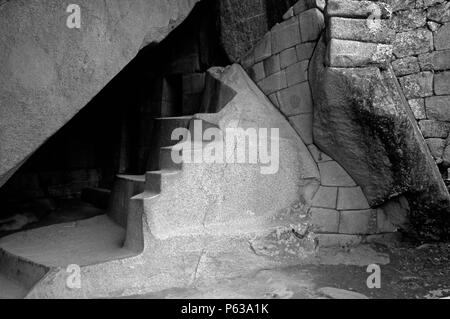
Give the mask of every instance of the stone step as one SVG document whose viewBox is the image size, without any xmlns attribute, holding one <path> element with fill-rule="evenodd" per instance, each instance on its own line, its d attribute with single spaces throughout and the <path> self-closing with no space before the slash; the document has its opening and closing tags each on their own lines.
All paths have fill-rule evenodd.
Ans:
<svg viewBox="0 0 450 319">
<path fill-rule="evenodd" d="M 159 194 L 169 185 L 178 178 L 180 172 L 176 170 L 160 170 L 156 171 L 152 171 L 146 172 L 145 177 L 145 192 L 156 193 L 154 194 Z"/>
</svg>

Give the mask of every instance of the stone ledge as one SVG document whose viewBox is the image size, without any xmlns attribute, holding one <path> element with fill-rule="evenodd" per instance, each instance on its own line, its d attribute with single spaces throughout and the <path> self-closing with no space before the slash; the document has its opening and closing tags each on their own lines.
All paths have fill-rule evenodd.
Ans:
<svg viewBox="0 0 450 319">
<path fill-rule="evenodd" d="M 381 2 L 376 3 L 372 1 L 362 1 L 340 0 L 329 0 L 326 9 L 326 15 L 330 17 L 358 18 L 367 18 L 373 15 L 378 11 L 381 19 L 388 19 L 391 17 L 392 13 L 391 7 L 388 4 Z"/>
</svg>

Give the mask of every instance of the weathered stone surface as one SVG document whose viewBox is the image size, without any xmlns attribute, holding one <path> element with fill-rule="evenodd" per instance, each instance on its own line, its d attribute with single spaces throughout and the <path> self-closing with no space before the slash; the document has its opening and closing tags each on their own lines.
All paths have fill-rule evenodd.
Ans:
<svg viewBox="0 0 450 319">
<path fill-rule="evenodd" d="M 380 20 L 378 28 L 373 28 L 367 21 L 366 19 L 355 19 L 335 17 L 330 17 L 328 31 L 331 38 L 337 39 L 358 41 L 389 44 L 395 40 L 395 32 L 385 20 Z"/>
<path fill-rule="evenodd" d="M 368 297 L 360 293 L 359 293 L 352 291 L 330 287 L 326 287 L 319 289 L 319 292 L 333 299 L 369 299 Z"/>
<path fill-rule="evenodd" d="M 294 115 L 305 113 L 312 113 L 313 108 L 312 101 L 309 84 L 308 82 L 304 82 L 289 87 L 278 92 L 278 100 L 280 104 L 281 109 L 285 115 L 289 116 Z"/>
<path fill-rule="evenodd" d="M 298 18 L 294 17 L 279 24 L 277 25 L 271 30 L 272 36 L 272 54 L 278 53 L 299 43 L 300 43 L 300 37 L 299 24 L 297 19 Z"/>
<path fill-rule="evenodd" d="M 296 51 L 295 47 L 292 47 L 285 50 L 280 53 L 280 66 L 281 68 L 285 68 L 297 62 L 297 58 Z"/>
<path fill-rule="evenodd" d="M 407 102 L 401 95 L 393 73 L 389 71 L 382 72 L 377 68 L 359 68 L 349 69 L 324 67 L 325 41 L 320 41 L 309 66 L 309 76 L 314 102 L 314 116 L 313 131 L 315 144 L 343 166 L 362 189 L 371 206 L 381 204 L 394 195 L 414 193 L 413 204 L 416 209 L 424 209 L 435 217 L 438 211 L 443 212 L 449 200 L 449 195 L 434 161 L 431 156 Z M 427 204 L 428 210 L 421 205 L 420 201 Z"/>
<path fill-rule="evenodd" d="M 264 69 L 264 65 L 263 62 L 258 62 L 251 68 L 249 74 L 252 79 L 256 82 L 261 80 L 265 78 L 266 77 Z"/>
<path fill-rule="evenodd" d="M 428 21 L 427 24 L 427 25 L 430 30 L 430 31 L 435 32 L 439 29 L 441 25 L 438 23 L 432 21 Z"/>
<path fill-rule="evenodd" d="M 326 209 L 322 208 L 312 207 L 310 211 L 311 220 L 311 224 L 314 232 L 323 233 L 338 233 L 339 217 L 339 212 L 335 210 L 331 209 Z"/>
<path fill-rule="evenodd" d="M 414 115 L 417 120 L 421 120 L 426 118 L 425 106 L 425 102 L 424 99 L 412 99 L 407 101 Z"/>
<path fill-rule="evenodd" d="M 408 10 L 396 12 L 390 23 L 394 29 L 398 32 L 406 31 L 415 29 L 426 25 L 426 14 L 424 10 L 420 9 L 411 9 L 413 10 Z"/>
<path fill-rule="evenodd" d="M 326 9 L 326 14 L 331 17 L 361 18 L 367 18 L 377 12 L 379 12 L 382 19 L 389 18 L 391 17 L 391 10 L 390 6 L 382 2 L 376 3 L 372 1 L 362 1 L 340 0 L 329 0 Z"/>
<path fill-rule="evenodd" d="M 416 73 L 420 72 L 420 68 L 419 64 L 418 59 L 417 57 L 411 56 L 412 57 L 407 57 L 393 61 L 391 64 L 394 70 L 396 76 L 402 76 L 414 73 Z"/>
<path fill-rule="evenodd" d="M 434 41 L 435 49 L 438 50 L 450 49 L 450 22 L 445 24 L 434 34 Z"/>
<path fill-rule="evenodd" d="M 321 162 L 332 161 L 332 159 L 324 153 L 318 149 L 315 145 L 311 145 L 307 147 L 310 151 L 310 152 L 314 159 L 317 163 Z"/>
<path fill-rule="evenodd" d="M 328 56 L 329 65 L 333 67 L 357 67 L 378 64 L 384 65 L 389 61 L 392 54 L 392 46 L 383 44 L 369 43 L 345 40 L 332 39 L 329 43 Z"/>
<path fill-rule="evenodd" d="M 286 73 L 287 85 L 290 86 L 298 83 L 303 82 L 308 80 L 308 67 L 309 61 L 305 60 L 294 64 L 286 68 Z"/>
<path fill-rule="evenodd" d="M 416 1 L 417 0 L 386 0 L 382 2 L 384 2 L 390 5 L 393 12 L 410 9 L 415 7 Z"/>
<path fill-rule="evenodd" d="M 306 114 L 302 114 L 288 117 L 289 120 L 294 128 L 302 139 L 303 142 L 307 145 L 309 145 L 313 143 L 312 127 L 312 113 L 304 113 Z"/>
<path fill-rule="evenodd" d="M 449 3 L 448 1 L 433 7 L 427 9 L 427 18 L 434 21 L 439 22 L 449 22 L 450 20 L 450 1 Z"/>
<path fill-rule="evenodd" d="M 435 94 L 439 95 L 443 95 L 447 94 L 450 95 L 450 70 L 445 72 L 435 74 L 434 79 L 434 88 Z"/>
<path fill-rule="evenodd" d="M 442 157 L 442 163 L 446 168 L 450 167 L 450 145 L 448 144 L 447 144 L 444 150 Z"/>
<path fill-rule="evenodd" d="M 427 138 L 445 138 L 447 137 L 450 130 L 450 123 L 440 121 L 432 120 L 421 120 L 419 123 L 420 128 L 424 137 Z"/>
<path fill-rule="evenodd" d="M 424 97 L 433 95 L 433 73 L 426 71 L 427 72 L 422 72 L 402 77 L 399 80 L 406 98 L 409 99 Z"/>
<path fill-rule="evenodd" d="M 434 96 L 425 99 L 426 110 L 428 118 L 437 120 L 442 121 L 450 121 L 450 96 Z"/>
<path fill-rule="evenodd" d="M 450 69 L 450 50 L 443 50 L 441 51 L 435 51 L 430 53 L 422 54 L 418 56 L 420 66 L 422 70 L 435 70 L 437 71 Z"/>
<path fill-rule="evenodd" d="M 269 31 L 255 46 L 253 50 L 254 50 L 254 54 L 255 62 L 258 62 L 263 60 L 271 56 L 271 34 Z"/>
<path fill-rule="evenodd" d="M 314 197 L 312 202 L 312 206 L 316 207 L 336 209 L 338 187 L 332 187 L 320 186 L 319 190 L 316 193 Z M 337 228 L 336 231 L 337 233 Z"/>
<path fill-rule="evenodd" d="M 297 15 L 305 11 L 310 9 L 317 8 L 323 11 L 327 2 L 324 0 L 301 0 L 303 1 L 298 1 L 293 7 L 294 14 Z"/>
<path fill-rule="evenodd" d="M 275 73 L 280 71 L 280 58 L 279 54 L 275 54 L 268 58 L 263 61 L 264 65 L 264 68 L 266 76 L 268 76 Z"/>
<path fill-rule="evenodd" d="M 336 186 L 349 187 L 356 186 L 355 182 L 350 176 L 337 162 L 333 161 L 329 161 L 327 162 L 323 162 L 318 164 L 321 178 L 322 185 L 327 186 Z"/>
<path fill-rule="evenodd" d="M 446 142 L 444 139 L 436 138 L 427 138 L 426 141 L 430 150 L 431 153 L 434 158 L 438 163 L 442 162 L 442 157 Z"/>
<path fill-rule="evenodd" d="M 401 196 L 400 197 L 391 199 L 386 203 L 380 206 L 377 210 L 377 230 L 382 233 L 387 232 L 394 231 L 397 229 L 410 230 L 410 221 L 409 223 L 410 210 L 408 202 L 405 197 Z"/>
<path fill-rule="evenodd" d="M 286 78 L 284 70 L 273 74 L 269 76 L 258 82 L 258 85 L 265 94 L 268 95 L 275 92 L 280 90 L 285 87 L 286 87 Z"/>
<path fill-rule="evenodd" d="M 304 42 L 313 41 L 318 39 L 321 33 L 324 28 L 324 18 L 322 13 L 317 9 L 310 9 L 300 14 L 298 17 L 300 25 L 301 41 Z"/>
<path fill-rule="evenodd" d="M 309 60 L 311 57 L 315 46 L 315 42 L 304 42 L 306 43 L 302 43 L 296 46 L 297 56 L 298 61 Z"/>
<path fill-rule="evenodd" d="M 370 234 L 376 232 L 375 228 L 376 220 L 376 211 L 371 209 L 365 210 L 359 210 L 341 211 L 339 229 L 339 233 L 348 234 Z"/>
<path fill-rule="evenodd" d="M 396 38 L 393 45 L 394 45 L 393 53 L 398 57 L 402 57 L 416 54 L 425 53 L 432 51 L 433 47 L 433 37 L 432 32 L 427 29 L 419 29 L 410 31 L 397 33 Z"/>
<path fill-rule="evenodd" d="M 338 196 L 337 209 L 340 210 L 349 210 L 366 209 L 370 208 L 366 198 L 362 191 L 360 187 L 340 187 L 338 192 Z"/>
<path fill-rule="evenodd" d="M 2 5 L 0 12 L 0 59 L 2 67 L 1 75 L 0 112 L 0 185 L 13 173 L 28 156 L 84 106 L 128 63 L 135 57 L 140 48 L 152 42 L 159 42 L 188 15 L 196 1 L 149 1 L 141 0 L 124 3 L 118 0 L 109 1 L 106 7 L 103 2 L 82 0 L 76 3 L 82 7 L 82 23 L 81 30 L 67 28 L 65 24 L 68 16 L 66 2 L 45 1 L 11 1 Z"/>
</svg>

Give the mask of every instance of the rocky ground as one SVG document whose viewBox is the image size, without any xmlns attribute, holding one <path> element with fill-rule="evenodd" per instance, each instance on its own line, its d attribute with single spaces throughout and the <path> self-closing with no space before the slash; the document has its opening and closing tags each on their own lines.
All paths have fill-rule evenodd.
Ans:
<svg viewBox="0 0 450 319">
<path fill-rule="evenodd" d="M 210 298 L 292 298 L 296 299 L 313 298 L 379 298 L 412 299 L 435 299 L 450 296 L 450 243 L 423 243 L 412 241 L 404 241 L 394 245 L 371 245 L 376 252 L 387 253 L 390 258 L 390 263 L 381 266 L 381 287 L 369 289 L 366 284 L 367 277 L 371 274 L 366 272 L 368 267 L 342 264 L 338 265 L 323 265 L 300 266 L 271 270 L 263 270 L 249 276 L 228 280 L 214 284 L 199 284 L 195 288 L 173 289 L 154 294 L 132 297 L 136 298 L 193 298 L 197 299 Z"/>
</svg>

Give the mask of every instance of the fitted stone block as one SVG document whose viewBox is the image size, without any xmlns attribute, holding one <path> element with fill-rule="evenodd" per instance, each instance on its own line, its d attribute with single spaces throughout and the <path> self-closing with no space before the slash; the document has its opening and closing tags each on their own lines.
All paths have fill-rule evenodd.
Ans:
<svg viewBox="0 0 450 319">
<path fill-rule="evenodd" d="M 408 100 L 408 103 L 414 115 L 417 120 L 421 120 L 426 118 L 425 107 L 425 100 L 422 98 L 418 98 L 420 99 L 414 99 Z"/>
<path fill-rule="evenodd" d="M 435 138 L 427 138 L 426 141 L 430 151 L 433 157 L 436 161 L 440 162 L 442 161 L 442 157 L 446 143 L 445 139 Z"/>
<path fill-rule="evenodd" d="M 421 9 L 411 9 L 397 12 L 391 20 L 390 23 L 392 27 L 396 32 L 400 32 L 407 31 L 419 28 L 425 26 L 427 21 L 426 18 L 426 12 Z"/>
<path fill-rule="evenodd" d="M 450 95 L 450 70 L 445 72 L 435 74 L 434 79 L 434 88 L 435 94 L 440 95 Z M 289 86 L 289 82 L 288 80 L 288 84 Z"/>
<path fill-rule="evenodd" d="M 441 4 L 428 8 L 427 13 L 427 18 L 430 20 L 441 23 L 448 22 L 450 22 L 450 4 L 448 1 Z"/>
<path fill-rule="evenodd" d="M 355 41 L 345 40 L 331 39 L 328 46 L 328 60 L 331 67 L 357 67 L 378 64 L 384 65 L 390 60 L 392 52 L 392 46 L 384 44 L 368 43 Z"/>
<path fill-rule="evenodd" d="M 335 17 L 330 17 L 328 30 L 330 38 L 345 40 L 390 44 L 395 40 L 395 31 L 389 27 L 388 21 L 383 20 L 378 20 L 379 25 L 375 28 L 365 19 L 355 19 Z"/>
<path fill-rule="evenodd" d="M 338 191 L 337 209 L 340 210 L 366 209 L 370 208 L 366 198 L 362 191 L 360 187 L 340 187 Z"/>
<path fill-rule="evenodd" d="M 327 208 L 336 209 L 337 201 L 337 196 L 338 188 L 336 187 L 332 187 L 320 186 L 314 197 L 312 202 L 312 206 L 316 207 Z"/>
<path fill-rule="evenodd" d="M 303 142 L 307 145 L 309 145 L 313 143 L 312 127 L 313 115 L 312 113 L 305 113 L 307 114 L 302 114 L 289 117 L 289 120 L 292 125 L 301 138 Z"/>
<path fill-rule="evenodd" d="M 278 53 L 264 60 L 264 68 L 266 76 L 268 76 L 275 73 L 280 71 L 280 61 Z"/>
<path fill-rule="evenodd" d="M 442 51 L 436 51 L 429 53 L 422 54 L 418 56 L 420 66 L 422 70 L 434 70 L 438 71 L 450 69 L 450 50 L 444 50 Z"/>
<path fill-rule="evenodd" d="M 253 80 L 257 82 L 258 81 L 263 80 L 261 79 L 265 78 L 265 74 L 263 62 L 258 62 L 251 68 L 250 75 Z"/>
<path fill-rule="evenodd" d="M 418 61 L 418 57 L 407 57 L 393 61 L 392 66 L 396 76 L 402 76 L 420 72 L 420 66 Z"/>
<path fill-rule="evenodd" d="M 258 82 L 258 85 L 263 92 L 267 95 L 268 95 L 275 92 L 280 90 L 286 87 L 286 78 L 284 70 L 273 74 L 269 76 Z"/>
<path fill-rule="evenodd" d="M 391 10 L 390 6 L 383 2 L 377 3 L 373 1 L 363 1 L 341 0 L 329 0 L 326 8 L 326 12 L 327 16 L 334 17 L 359 18 L 363 19 L 367 18 L 373 14 L 377 9 L 380 13 L 380 18 L 385 19 L 391 17 Z"/>
<path fill-rule="evenodd" d="M 447 137 L 450 130 L 450 123 L 434 120 L 422 120 L 419 122 L 419 126 L 421 130 L 422 134 L 425 138 L 445 138 Z"/>
<path fill-rule="evenodd" d="M 321 178 L 321 182 L 323 186 L 344 186 L 348 187 L 357 186 L 354 181 L 350 176 L 337 162 L 333 161 L 327 161 L 329 162 L 318 163 Z"/>
<path fill-rule="evenodd" d="M 309 60 L 311 57 L 313 53 L 315 46 L 316 43 L 314 42 L 306 42 L 304 43 L 298 44 L 296 47 L 298 61 L 307 60 Z"/>
<path fill-rule="evenodd" d="M 297 58 L 296 51 L 295 47 L 292 47 L 285 50 L 280 53 L 280 66 L 281 68 L 285 68 L 297 62 Z"/>
<path fill-rule="evenodd" d="M 325 0 L 302 0 L 297 2 L 296 2 L 293 7 L 292 6 L 295 15 L 297 15 L 305 11 L 313 8 L 317 8 L 321 10 L 324 10 L 326 2 Z"/>
<path fill-rule="evenodd" d="M 319 233 L 338 233 L 339 217 L 339 212 L 335 210 L 329 209 L 320 208 L 312 207 L 310 211 L 310 217 L 311 215 L 310 223 L 313 228 L 313 231 Z"/>
<path fill-rule="evenodd" d="M 425 53 L 429 52 L 433 50 L 433 37 L 432 32 L 424 28 L 425 29 L 420 29 L 397 33 L 396 38 L 393 45 L 394 45 L 393 52 L 396 57 L 401 57 Z"/>
<path fill-rule="evenodd" d="M 434 41 L 435 49 L 438 50 L 450 49 L 450 23 L 445 23 L 434 35 Z"/>
<path fill-rule="evenodd" d="M 346 247 L 360 245 L 363 241 L 364 237 L 360 235 L 337 234 L 331 234 L 326 233 L 322 234 L 317 234 L 315 237 L 319 243 L 319 247 Z"/>
<path fill-rule="evenodd" d="M 304 60 L 291 65 L 290 66 L 286 68 L 286 72 L 287 86 L 291 86 L 298 83 L 303 82 L 308 80 L 308 67 L 309 61 L 305 60 Z"/>
<path fill-rule="evenodd" d="M 268 96 L 269 100 L 273 103 L 272 104 L 278 108 L 279 108 L 279 105 L 276 93 L 273 93 Z"/>
<path fill-rule="evenodd" d="M 424 97 L 433 95 L 433 73 L 427 71 L 405 76 L 400 78 L 399 79 L 401 85 L 406 98 L 409 99 Z"/>
<path fill-rule="evenodd" d="M 300 35 L 299 24 L 295 16 L 294 17 L 274 27 L 271 32 L 272 34 L 271 38 L 272 40 L 272 54 L 278 53 L 290 47 L 292 47 L 299 43 L 300 43 Z"/>
<path fill-rule="evenodd" d="M 309 84 L 308 82 L 303 82 L 298 84 L 291 86 L 278 92 L 278 100 L 280 104 L 281 109 L 285 115 L 289 116 L 294 115 L 305 113 L 311 113 L 313 109 L 312 99 Z"/>
<path fill-rule="evenodd" d="M 300 27 L 301 41 L 304 42 L 313 41 L 318 39 L 321 33 L 324 28 L 324 18 L 322 13 L 317 9 L 311 9 L 301 13 L 298 17 L 299 19 Z"/>
<path fill-rule="evenodd" d="M 316 163 L 323 162 L 332 161 L 332 159 L 327 155 L 321 151 L 313 144 L 311 145 L 309 145 L 308 148 Z"/>
<path fill-rule="evenodd" d="M 426 112 L 428 118 L 441 121 L 450 121 L 450 95 L 446 95 L 444 96 L 435 96 L 429 97 L 425 99 Z"/>
<path fill-rule="evenodd" d="M 271 47 L 271 33 L 269 32 L 255 45 L 254 50 L 254 56 L 255 62 L 259 62 L 271 56 L 272 52 Z"/>
<path fill-rule="evenodd" d="M 382 209 L 377 209 L 377 232 L 380 233 L 386 233 L 393 232 L 397 231 L 397 227 L 394 225 L 390 219 L 388 214 Z"/>
<path fill-rule="evenodd" d="M 339 233 L 348 234 L 371 234 L 376 232 L 376 211 L 371 209 L 366 210 L 359 210 L 345 211 L 341 211 L 340 218 Z"/>
</svg>

